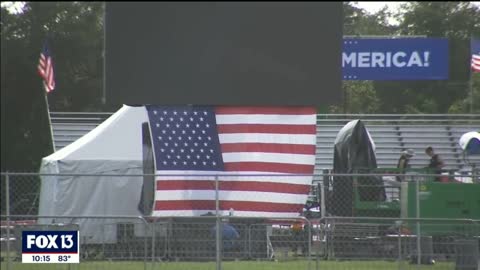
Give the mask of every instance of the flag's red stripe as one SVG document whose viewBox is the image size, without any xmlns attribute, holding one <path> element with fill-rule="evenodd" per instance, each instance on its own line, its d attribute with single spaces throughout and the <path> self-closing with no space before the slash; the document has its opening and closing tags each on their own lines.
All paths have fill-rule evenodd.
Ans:
<svg viewBox="0 0 480 270">
<path fill-rule="evenodd" d="M 303 204 L 274 203 L 264 202 L 237 201 L 219 201 L 219 210 L 226 210 L 233 209 L 236 211 L 250 211 L 273 212 L 300 212 L 303 208 Z M 179 200 L 175 201 L 155 201 L 155 211 L 170 210 L 210 210 L 215 209 L 215 200 Z"/>
<path fill-rule="evenodd" d="M 216 114 L 221 114 L 219 115 L 226 114 L 274 114 L 295 115 L 307 115 L 316 114 L 316 109 L 313 107 L 226 107 L 220 106 L 215 109 Z"/>
<path fill-rule="evenodd" d="M 44 79 L 45 83 L 49 90 L 52 90 L 54 86 L 53 85 L 53 68 L 52 68 L 50 59 L 49 58 L 46 62 L 42 59 L 40 62 L 40 66 L 38 67 L 39 75 Z"/>
<path fill-rule="evenodd" d="M 304 154 L 308 154 L 313 155 L 315 154 L 315 145 L 284 144 L 264 143 L 226 143 L 221 145 L 222 153 L 241 152 L 254 152 L 277 153 Z"/>
<path fill-rule="evenodd" d="M 52 70 L 49 65 L 49 68 L 47 70 L 47 84 L 51 85 L 50 84 L 52 77 Z"/>
<path fill-rule="evenodd" d="M 42 70 L 39 66 L 38 70 L 39 74 L 41 77 L 42 78 L 44 79 L 45 77 L 44 78 L 45 74 L 44 76 L 44 70 Z"/>
<path fill-rule="evenodd" d="M 316 134 L 316 126 L 312 124 L 313 125 L 291 125 L 269 124 L 221 124 L 216 126 L 220 134 L 225 133 L 267 133 L 290 134 Z"/>
<path fill-rule="evenodd" d="M 270 192 L 278 193 L 301 194 L 308 194 L 310 190 L 310 185 L 304 185 L 296 184 L 253 181 L 219 181 L 219 190 L 238 191 Z M 162 180 L 156 182 L 156 190 L 215 190 L 215 181 L 203 180 Z"/>
<path fill-rule="evenodd" d="M 291 164 L 281 163 L 259 162 L 233 162 L 231 163 L 224 163 L 225 171 L 246 171 L 269 172 L 288 173 L 307 174 L 313 174 L 314 169 L 314 165 Z"/>
<path fill-rule="evenodd" d="M 44 88 L 48 94 L 49 91 L 50 93 L 51 91 L 51 90 L 45 81 L 43 83 Z"/>
<path fill-rule="evenodd" d="M 47 72 L 48 73 L 50 69 L 51 65 L 51 62 L 49 57 L 46 61 L 46 68 L 45 69 Z"/>
<path fill-rule="evenodd" d="M 52 58 L 48 57 L 46 63 L 46 68 L 45 80 L 47 91 L 48 92 L 52 91 L 54 87 L 53 70 L 51 59 Z"/>
<path fill-rule="evenodd" d="M 50 68 L 49 77 L 48 84 L 50 89 L 53 90 L 54 86 L 53 70 L 54 69 Z"/>
<path fill-rule="evenodd" d="M 47 93 L 51 91 L 55 88 L 54 74 L 52 58 L 46 55 L 42 52 L 43 53 L 40 53 L 39 63 L 37 67 L 38 72 L 40 76 L 43 80 L 43 84 L 45 89 Z"/>
</svg>

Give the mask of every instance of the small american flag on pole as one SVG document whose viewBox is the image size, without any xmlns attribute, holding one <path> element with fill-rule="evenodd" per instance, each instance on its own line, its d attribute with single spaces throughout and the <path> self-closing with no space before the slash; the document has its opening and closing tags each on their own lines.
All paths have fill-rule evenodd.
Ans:
<svg viewBox="0 0 480 270">
<path fill-rule="evenodd" d="M 43 80 L 43 84 L 46 92 L 48 93 L 54 90 L 55 86 L 54 70 L 53 66 L 53 62 L 50 50 L 48 45 L 48 41 L 45 41 L 43 47 L 40 57 L 38 67 L 38 71 Z"/>
<path fill-rule="evenodd" d="M 294 217 L 299 216 L 307 200 L 313 177 L 315 158 L 316 132 L 316 109 L 308 107 L 221 107 L 198 106 L 146 106 L 149 120 L 154 151 L 156 178 L 156 189 L 152 216 L 195 216 L 216 212 L 215 174 L 219 182 L 219 209 L 221 215 L 227 215 L 233 210 L 235 216 L 266 217 Z"/>
<path fill-rule="evenodd" d="M 480 72 L 480 39 L 472 39 L 471 42 L 471 67 L 473 72 Z"/>
</svg>

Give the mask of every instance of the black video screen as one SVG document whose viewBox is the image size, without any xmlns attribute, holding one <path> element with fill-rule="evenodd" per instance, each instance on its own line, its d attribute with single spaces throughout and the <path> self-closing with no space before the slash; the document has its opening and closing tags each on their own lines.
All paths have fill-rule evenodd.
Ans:
<svg viewBox="0 0 480 270">
<path fill-rule="evenodd" d="M 342 2 L 106 2 L 106 96 L 108 104 L 118 106 L 122 104 L 144 104 L 177 105 L 189 104 L 202 105 L 326 105 L 341 101 Z"/>
</svg>

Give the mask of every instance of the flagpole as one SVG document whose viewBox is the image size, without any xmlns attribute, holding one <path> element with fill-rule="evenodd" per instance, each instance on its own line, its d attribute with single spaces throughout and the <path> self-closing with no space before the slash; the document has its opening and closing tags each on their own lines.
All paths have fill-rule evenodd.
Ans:
<svg viewBox="0 0 480 270">
<path fill-rule="evenodd" d="M 38 70 L 39 74 L 42 78 L 43 83 L 45 104 L 47 109 L 47 114 L 50 133 L 51 140 L 52 152 L 53 154 L 55 151 L 55 145 L 53 131 L 52 123 L 50 115 L 48 97 L 47 98 L 48 93 L 52 91 L 55 87 L 54 74 L 53 63 L 49 48 L 48 49 L 49 34 L 44 43 L 42 51 L 40 55 L 40 58 L 38 66 Z"/>
<path fill-rule="evenodd" d="M 471 36 L 470 45 L 470 50 L 469 55 L 470 53 L 469 61 L 470 59 L 469 68 L 469 81 L 468 86 L 469 84 L 470 102 L 470 113 L 473 114 L 473 106 L 474 100 L 473 91 L 472 68 L 472 48 L 473 40 Z"/>
<path fill-rule="evenodd" d="M 49 127 L 51 138 L 52 153 L 54 153 L 56 148 L 55 147 L 55 143 L 54 139 L 52 123 L 49 108 L 49 104 L 47 94 L 48 94 L 46 90 L 47 89 L 44 89 L 45 91 L 44 95 L 45 99 L 46 109 L 47 107 L 47 115 L 48 119 Z"/>
<path fill-rule="evenodd" d="M 473 114 L 474 103 L 473 86 L 472 71 L 470 67 L 469 87 L 470 99 L 470 113 Z"/>
</svg>

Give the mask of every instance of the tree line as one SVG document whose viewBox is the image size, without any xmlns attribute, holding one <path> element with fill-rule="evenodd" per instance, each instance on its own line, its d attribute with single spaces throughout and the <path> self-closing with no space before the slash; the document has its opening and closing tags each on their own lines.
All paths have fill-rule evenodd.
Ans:
<svg viewBox="0 0 480 270">
<path fill-rule="evenodd" d="M 102 103 L 103 91 L 103 43 L 103 24 L 104 4 L 100 2 L 27 2 L 19 12 L 13 14 L 8 5 L 2 2 L 1 13 L 1 149 L 1 171 L 37 171 L 42 157 L 52 152 L 45 99 L 40 78 L 37 74 L 37 66 L 41 49 L 46 36 L 50 36 L 55 68 L 56 90 L 48 95 L 50 111 L 77 111 L 81 112 L 114 111 L 119 108 L 108 107 Z M 344 103 L 331 106 L 328 112 L 335 113 L 469 113 L 472 99 L 475 113 L 480 113 L 480 75 L 473 75 L 473 96 L 469 89 L 470 37 L 480 37 L 480 9 L 469 2 L 409 2 L 393 13 L 385 9 L 372 14 L 355 6 L 354 2 L 343 2 L 344 14 L 343 34 L 350 36 L 379 36 L 424 35 L 428 37 L 447 37 L 450 44 L 450 80 L 443 81 L 344 81 L 341 88 L 345 94 Z M 388 22 L 393 17 L 400 23 L 394 25 Z"/>
</svg>

